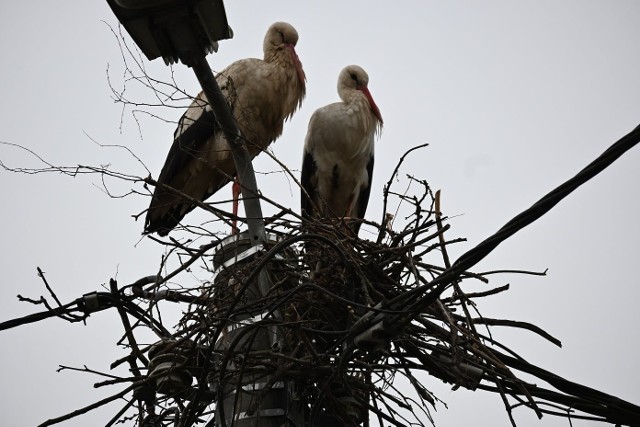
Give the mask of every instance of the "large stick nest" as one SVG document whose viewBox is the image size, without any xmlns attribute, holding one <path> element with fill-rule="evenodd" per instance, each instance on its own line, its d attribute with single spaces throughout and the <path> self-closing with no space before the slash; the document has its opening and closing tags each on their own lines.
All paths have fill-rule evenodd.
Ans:
<svg viewBox="0 0 640 427">
<path fill-rule="evenodd" d="M 448 278 L 442 275 L 451 270 L 446 247 L 463 239 L 446 240 L 445 232 L 449 227 L 439 211 L 439 197 L 431 192 L 426 182 L 408 178 L 420 189 L 417 195 L 385 193 L 385 206 L 390 195 L 410 207 L 403 230 L 393 230 L 393 216 L 387 215 L 383 224 L 366 223 L 371 240 L 354 237 L 342 220 L 296 222 L 278 219 L 270 226 L 270 242 L 259 250 L 251 249 L 241 235 L 226 240 L 217 247 L 213 260 L 214 281 L 206 287 L 172 339 L 194 343 L 187 348 L 198 350 L 200 364 L 190 370 L 212 393 L 200 395 L 202 411 L 209 403 L 218 402 L 218 410 L 254 414 L 273 391 L 284 383 L 307 420 L 322 420 L 333 425 L 359 425 L 368 422 L 370 414 L 386 425 L 423 425 L 433 422 L 429 411 L 438 400 L 425 385 L 425 373 L 458 387 L 487 390 L 501 395 L 512 423 L 512 408 L 526 406 L 537 413 L 624 423 L 634 416 L 633 406 L 620 402 L 614 410 L 609 396 L 570 382 L 533 366 L 490 336 L 488 324 L 525 328 L 559 345 L 559 341 L 533 324 L 481 317 L 475 300 L 509 290 L 508 285 L 476 293 L 465 293 L 462 288 L 466 280 L 489 282 L 484 275 L 463 271 Z M 545 389 L 521 380 L 516 369 L 548 382 L 559 391 Z M 243 405 L 240 390 L 246 390 L 249 383 L 265 384 L 252 392 Z M 398 389 L 397 376 L 403 376 L 414 392 Z M 222 406 L 223 399 L 232 394 L 232 402 Z"/>
<path fill-rule="evenodd" d="M 425 425 L 433 422 L 430 411 L 439 401 L 427 386 L 434 377 L 455 387 L 489 391 L 501 397 L 511 424 L 516 425 L 511 412 L 518 407 L 572 419 L 588 419 L 627 425 L 639 425 L 640 408 L 609 395 L 572 382 L 531 364 L 491 336 L 490 325 L 524 328 L 559 346 L 559 341 L 531 323 L 483 317 L 476 301 L 508 290 L 508 285 L 474 293 L 464 291 L 470 281 L 488 282 L 487 273 L 474 273 L 468 269 L 505 239 L 544 214 L 562 198 L 604 168 L 634 142 L 629 134 L 578 174 L 506 224 L 501 230 L 451 263 L 446 248 L 464 239 L 448 239 L 450 224 L 440 211 L 438 192 L 434 195 L 426 182 L 410 177 L 404 191 L 393 190 L 398 167 L 384 189 L 382 222 L 364 222 L 360 238 L 353 235 L 343 219 L 301 220 L 289 209 L 269 219 L 269 237 L 263 245 L 251 247 L 243 234 L 222 240 L 202 227 L 184 227 L 187 237 L 158 240 L 167 250 L 161 268 L 164 277 L 154 275 L 121 288 L 112 280 L 108 292 L 94 292 L 62 306 L 41 271 L 40 275 L 58 307 L 45 300 L 22 300 L 47 306 L 47 311 L 2 323 L 1 330 L 55 316 L 74 322 L 83 321 L 93 312 L 116 306 L 124 328 L 122 343 L 128 354 L 112 363 L 111 369 L 128 363 L 130 376 L 110 375 L 95 387 L 126 383 L 127 387 L 107 399 L 42 424 L 51 426 L 124 396 L 126 404 L 107 425 L 130 420 L 141 426 L 243 425 L 242 420 L 258 421 L 265 408 L 297 425 L 368 425 L 373 416 L 382 425 Z M 181 320 L 172 328 L 165 327 L 159 306 L 178 302 L 182 312 Z M 175 280 L 186 272 L 199 277 L 200 286 L 188 287 Z M 523 374 L 546 384 L 540 385 L 523 380 Z M 95 370 L 62 367 L 100 374 Z M 227 222 L 229 213 L 218 218 Z"/>
</svg>

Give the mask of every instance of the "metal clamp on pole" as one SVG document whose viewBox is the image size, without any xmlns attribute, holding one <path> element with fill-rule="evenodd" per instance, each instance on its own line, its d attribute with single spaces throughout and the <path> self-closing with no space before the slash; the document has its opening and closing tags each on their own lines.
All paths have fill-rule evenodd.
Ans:
<svg viewBox="0 0 640 427">
<path fill-rule="evenodd" d="M 81 306 L 86 313 L 92 313 L 103 309 L 100 304 L 100 298 L 97 292 L 95 291 L 83 295 L 79 300 L 78 298 L 78 304 L 80 308 Z"/>
<path fill-rule="evenodd" d="M 458 384 L 470 390 L 475 390 L 484 376 L 484 370 L 472 364 L 460 361 L 456 362 L 451 356 L 451 350 L 441 345 L 437 345 L 433 350 L 431 354 L 434 358 L 449 366 L 451 372 L 455 377 Z M 471 359 L 471 355 L 463 354 Z"/>
</svg>

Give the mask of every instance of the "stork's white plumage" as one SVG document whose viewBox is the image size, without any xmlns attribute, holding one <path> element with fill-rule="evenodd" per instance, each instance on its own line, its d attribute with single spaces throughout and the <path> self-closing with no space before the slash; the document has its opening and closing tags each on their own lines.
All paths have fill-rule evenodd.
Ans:
<svg viewBox="0 0 640 427">
<path fill-rule="evenodd" d="M 305 75 L 295 49 L 298 39 L 298 34 L 294 27 L 285 22 L 275 22 L 267 31 L 263 44 L 264 60 L 250 58 L 234 62 L 219 74 L 216 79 L 231 108 L 241 134 L 241 140 L 245 143 L 252 158 L 261 152 L 282 133 L 284 121 L 291 117 L 300 106 L 305 95 Z M 204 201 L 231 180 L 236 173 L 230 147 L 215 119 L 203 93 L 200 93 L 182 117 L 174 134 L 174 141 L 158 179 L 159 183 L 169 186 L 199 201 Z M 193 204 L 180 195 L 157 186 L 145 219 L 145 233 L 155 232 L 164 236 L 181 221 L 185 214 L 194 208 Z"/>
<path fill-rule="evenodd" d="M 303 189 L 301 193 L 301 210 L 304 217 L 339 218 L 364 218 L 371 188 L 374 159 L 374 138 L 381 129 L 383 122 L 380 112 L 368 89 L 369 75 L 358 65 L 349 65 L 342 70 L 338 78 L 338 94 L 342 101 L 330 104 L 315 111 L 310 120 L 305 141 L 301 181 Z M 351 222 L 351 229 L 357 234 L 361 222 Z"/>
</svg>

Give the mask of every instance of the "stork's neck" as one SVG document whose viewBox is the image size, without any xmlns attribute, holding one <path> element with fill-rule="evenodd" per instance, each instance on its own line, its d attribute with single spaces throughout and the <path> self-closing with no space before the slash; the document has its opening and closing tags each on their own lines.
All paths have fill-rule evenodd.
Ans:
<svg viewBox="0 0 640 427">
<path fill-rule="evenodd" d="M 290 105 L 290 108 L 286 108 L 286 114 L 287 118 L 291 116 L 296 109 L 300 107 L 305 96 L 306 92 L 305 75 L 300 62 L 292 46 L 282 45 L 278 46 L 272 46 L 264 51 L 264 62 L 272 66 L 280 69 L 279 73 L 282 73 L 286 78 L 281 82 L 286 83 L 275 89 L 281 91 L 281 95 L 286 105 Z"/>
<path fill-rule="evenodd" d="M 349 105 L 359 106 L 358 110 L 363 112 L 367 119 L 367 128 L 372 126 L 379 130 L 382 124 L 372 110 L 371 104 L 363 92 L 359 90 L 346 87 L 341 87 L 339 90 L 339 96 L 348 108 Z"/>
<path fill-rule="evenodd" d="M 267 49 L 264 50 L 264 61 L 271 64 L 275 64 L 283 66 L 290 66 L 290 61 L 287 61 L 289 54 L 286 48 L 282 45 L 280 46 L 271 46 Z"/>
<path fill-rule="evenodd" d="M 358 103 L 361 104 L 363 103 L 368 105 L 368 101 L 362 92 L 356 89 L 344 86 L 339 89 L 338 93 L 341 100 L 346 104 Z"/>
<path fill-rule="evenodd" d="M 305 79 L 304 71 L 302 70 L 302 66 L 292 45 L 281 45 L 279 46 L 272 46 L 264 51 L 264 62 L 287 69 L 295 70 L 298 74 L 303 84 Z"/>
</svg>

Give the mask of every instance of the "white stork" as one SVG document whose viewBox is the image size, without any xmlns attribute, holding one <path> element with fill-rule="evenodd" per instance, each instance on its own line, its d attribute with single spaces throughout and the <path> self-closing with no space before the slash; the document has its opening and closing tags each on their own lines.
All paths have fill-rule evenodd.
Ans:
<svg viewBox="0 0 640 427">
<path fill-rule="evenodd" d="M 241 134 L 241 141 L 245 143 L 252 158 L 262 151 L 282 133 L 284 123 L 301 105 L 306 89 L 306 78 L 300 61 L 295 50 L 298 34 L 294 27 L 284 22 L 276 22 L 269 27 L 263 42 L 264 60 L 249 58 L 234 62 L 220 73 L 216 79 L 229 104 Z M 169 186 L 199 201 L 205 200 L 233 179 L 236 173 L 230 147 L 217 123 L 204 94 L 200 93 L 181 118 L 174 134 L 174 141 L 158 179 L 159 183 Z M 155 190 L 145 219 L 145 233 L 157 232 L 161 236 L 168 234 L 195 205 L 180 195 L 158 186 Z M 234 187 L 234 214 L 237 208 L 237 194 L 239 190 Z"/>
<path fill-rule="evenodd" d="M 363 69 L 356 65 L 349 65 L 339 73 L 337 88 L 341 101 L 324 106 L 315 111 L 310 120 L 304 146 L 302 173 L 301 209 L 303 217 L 340 218 L 364 218 L 370 194 L 374 161 L 374 138 L 383 125 L 381 114 L 368 89 L 369 77 Z M 357 235 L 361 222 L 350 222 L 350 229 Z"/>
</svg>

